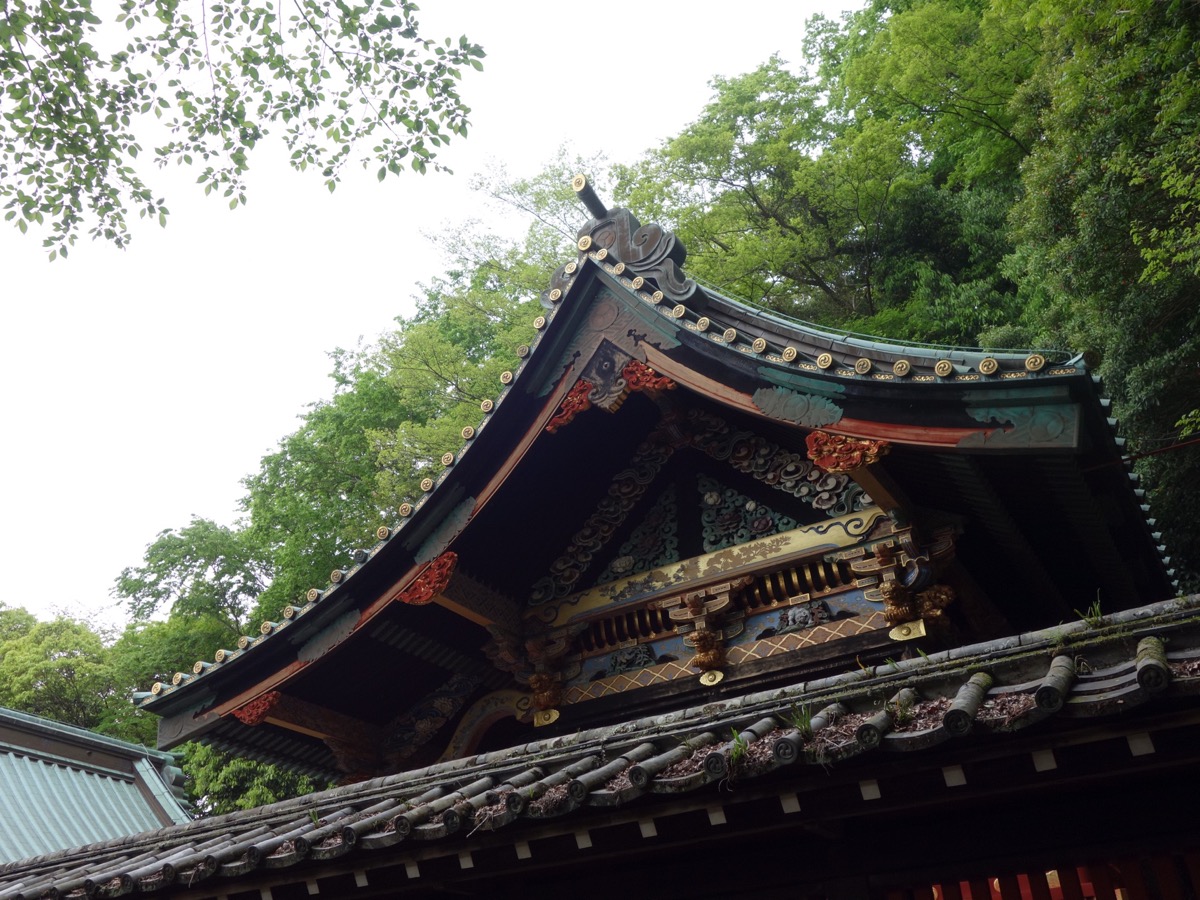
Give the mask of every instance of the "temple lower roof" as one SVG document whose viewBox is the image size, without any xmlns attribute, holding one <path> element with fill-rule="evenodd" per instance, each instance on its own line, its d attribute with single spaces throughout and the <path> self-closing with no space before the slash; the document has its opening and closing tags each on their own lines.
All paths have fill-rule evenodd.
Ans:
<svg viewBox="0 0 1200 900">
<path fill-rule="evenodd" d="M 715 697 L 705 705 L 438 764 L 250 810 L 92 844 L 0 867 L 0 900 L 45 896 L 115 896 L 134 891 L 164 895 L 223 895 L 251 882 L 259 889 L 352 873 L 362 886 L 382 868 L 415 880 L 428 859 L 456 856 L 464 870 L 474 867 L 473 856 L 506 845 L 524 860 L 551 836 L 574 835 L 581 852 L 591 846 L 591 834 L 638 823 L 644 837 L 654 836 L 655 822 L 703 811 L 714 826 L 726 822 L 726 807 L 776 798 L 781 816 L 812 807 L 809 794 L 823 794 L 840 785 L 881 809 L 916 780 L 926 785 L 925 804 L 950 803 L 973 789 L 1020 791 L 1023 779 L 1071 782 L 1092 777 L 1114 778 L 1124 765 L 1191 769 L 1200 721 L 1200 597 L 1194 596 L 738 697 Z M 988 782 L 988 767 L 1003 769 L 1002 783 Z M 840 806 L 810 819 L 851 814 Z M 1032 765 L 1014 767 L 997 761 L 1022 758 Z M 1094 750 L 1104 762 L 1098 769 L 1087 762 Z"/>
</svg>

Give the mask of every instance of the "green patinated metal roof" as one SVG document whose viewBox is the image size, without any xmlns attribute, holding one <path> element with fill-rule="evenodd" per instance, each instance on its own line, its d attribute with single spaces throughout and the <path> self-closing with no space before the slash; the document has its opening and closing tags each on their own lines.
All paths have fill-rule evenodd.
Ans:
<svg viewBox="0 0 1200 900">
<path fill-rule="evenodd" d="M 190 820 L 173 783 L 179 778 L 173 756 L 31 715 L 0 709 L 0 864 L 92 842 L 102 841 Z"/>
</svg>

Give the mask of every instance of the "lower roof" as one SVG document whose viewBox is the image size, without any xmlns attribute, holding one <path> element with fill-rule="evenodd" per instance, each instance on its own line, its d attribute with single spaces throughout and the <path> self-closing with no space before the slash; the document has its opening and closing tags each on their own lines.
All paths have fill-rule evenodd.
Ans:
<svg viewBox="0 0 1200 900">
<path fill-rule="evenodd" d="M 181 804 L 182 790 L 173 783 L 182 777 L 171 755 L 17 711 L 0 709 L 0 862 L 12 861 L 174 824 L 186 823 L 191 818 Z"/>
<path fill-rule="evenodd" d="M 1193 596 L 970 646 L 726 700 L 714 686 L 712 702 L 688 709 L 452 761 L 246 811 L 128 836 L 0 867 L 0 900 L 51 895 L 115 896 L 133 891 L 198 897 L 287 884 L 310 884 L 336 870 L 354 874 L 355 884 L 367 885 L 373 870 L 398 866 L 415 878 L 429 854 L 456 855 L 465 871 L 479 849 L 507 842 L 525 859 L 531 839 L 571 834 L 582 848 L 590 830 L 630 821 L 652 834 L 654 819 L 687 810 L 721 811 L 734 784 L 742 798 L 772 795 L 799 810 L 804 792 L 831 779 L 855 786 L 865 802 L 879 798 L 882 785 L 911 782 L 923 768 L 942 773 L 947 790 L 966 783 L 988 761 L 1031 757 L 1033 765 L 1005 769 L 1005 791 L 1021 789 L 1016 779 L 1054 769 L 1070 747 L 1120 739 L 1131 759 L 1155 754 L 1160 733 L 1163 750 L 1156 765 L 1194 765 L 1196 741 L 1175 739 L 1181 728 L 1195 733 L 1200 722 L 1200 597 Z M 1087 777 L 1102 783 L 1114 763 L 1106 757 Z"/>
</svg>

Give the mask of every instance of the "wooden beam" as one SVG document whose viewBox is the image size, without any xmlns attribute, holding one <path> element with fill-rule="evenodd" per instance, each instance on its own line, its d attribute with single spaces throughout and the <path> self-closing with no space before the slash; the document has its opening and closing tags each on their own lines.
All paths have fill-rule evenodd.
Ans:
<svg viewBox="0 0 1200 900">
<path fill-rule="evenodd" d="M 447 587 L 433 599 L 435 603 L 483 627 L 497 626 L 513 632 L 520 632 L 522 605 L 514 599 L 498 592 L 456 569 Z"/>
<path fill-rule="evenodd" d="M 245 724 L 253 726 L 264 722 L 322 740 L 333 739 L 376 746 L 382 737 L 378 727 L 339 712 L 275 691 L 264 695 L 232 712 L 234 716 Z"/>
<path fill-rule="evenodd" d="M 911 504 L 902 490 L 879 464 L 856 468 L 847 474 L 871 497 L 872 501 L 886 512 L 893 521 L 901 525 L 910 524 L 910 516 Z"/>
</svg>

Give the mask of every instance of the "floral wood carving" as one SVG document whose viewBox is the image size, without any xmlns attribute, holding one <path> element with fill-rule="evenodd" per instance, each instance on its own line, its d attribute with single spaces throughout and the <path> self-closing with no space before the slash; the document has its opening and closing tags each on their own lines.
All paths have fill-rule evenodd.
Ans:
<svg viewBox="0 0 1200 900">
<path fill-rule="evenodd" d="M 425 568 L 410 585 L 394 598 L 411 605 L 425 605 L 429 603 L 446 588 L 453 573 L 457 560 L 457 554 L 449 551 L 440 555 Z"/>
<path fill-rule="evenodd" d="M 250 701 L 233 711 L 233 715 L 244 724 L 250 726 L 259 725 L 267 719 L 271 712 L 278 704 L 282 695 L 277 691 L 270 691 Z"/>
<path fill-rule="evenodd" d="M 594 386 L 581 378 L 572 388 L 560 405 L 557 411 L 545 428 L 547 432 L 553 434 L 570 423 L 579 414 L 588 410 L 592 404 L 588 396 L 592 391 Z"/>
<path fill-rule="evenodd" d="M 594 556 L 602 550 L 670 458 L 675 449 L 667 432 L 661 427 L 639 446 L 629 467 L 618 473 L 597 509 L 573 537 L 562 555 L 552 564 L 548 573 L 533 586 L 530 604 L 537 605 L 568 595 L 593 561 Z"/>
<path fill-rule="evenodd" d="M 622 375 L 630 390 L 652 392 L 676 389 L 676 383 L 666 376 L 661 376 L 648 365 L 638 360 L 632 360 L 622 369 Z"/>
<path fill-rule="evenodd" d="M 828 473 L 847 473 L 876 462 L 890 451 L 891 446 L 887 441 L 861 439 L 819 431 L 812 431 L 806 439 L 808 458 L 819 468 Z"/>
<path fill-rule="evenodd" d="M 545 428 L 546 432 L 553 434 L 573 421 L 576 416 L 597 405 L 609 412 L 616 412 L 630 391 L 655 393 L 673 389 L 677 386 L 671 379 L 660 375 L 643 362 L 630 359 L 606 341 L 589 364 L 583 375 L 570 390 Z M 614 360 L 614 351 L 620 355 Z"/>
<path fill-rule="evenodd" d="M 802 454 L 780 446 L 750 431 L 735 430 L 720 417 L 692 408 L 682 419 L 666 418 L 637 450 L 630 467 L 616 474 L 607 494 L 544 577 L 534 584 L 529 604 L 537 606 L 569 595 L 645 492 L 674 452 L 681 447 L 691 447 L 774 489 L 779 490 L 832 517 L 862 509 L 863 490 L 846 475 L 823 472 Z"/>
<path fill-rule="evenodd" d="M 424 698 L 406 713 L 389 723 L 384 729 L 385 735 L 382 745 L 382 752 L 389 772 L 399 771 L 405 761 L 424 745 L 448 722 L 455 717 L 480 684 L 480 679 L 475 675 L 464 673 L 455 673 L 447 681 Z"/>
</svg>

